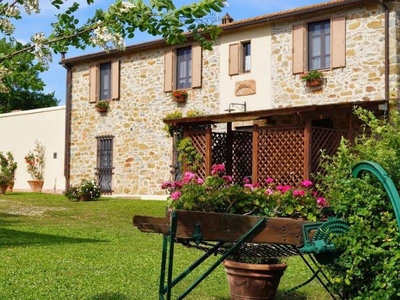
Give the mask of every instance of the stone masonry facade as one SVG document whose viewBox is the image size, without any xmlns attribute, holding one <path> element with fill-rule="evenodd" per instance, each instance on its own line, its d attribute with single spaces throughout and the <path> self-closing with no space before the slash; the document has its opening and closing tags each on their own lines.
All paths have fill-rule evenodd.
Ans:
<svg viewBox="0 0 400 300">
<path fill-rule="evenodd" d="M 384 60 L 385 56 L 384 39 L 384 12 L 381 5 L 367 5 L 349 10 L 337 10 L 323 17 L 318 16 L 318 20 L 335 16 L 346 16 L 346 67 L 324 71 L 325 83 L 319 88 L 307 88 L 299 75 L 292 75 L 292 23 L 283 23 L 272 25 L 272 68 L 273 104 L 274 108 L 309 105 L 329 104 L 333 103 L 378 100 L 385 99 L 384 80 Z M 397 36 L 396 21 L 397 23 L 396 12 L 390 12 L 389 33 L 392 38 L 390 42 L 390 97 L 397 97 L 397 87 L 396 83 L 398 79 L 397 44 L 393 38 Z M 313 17 L 296 20 L 297 23 L 315 21 L 315 15 Z M 396 6 L 392 2 L 391 9 Z"/>
<path fill-rule="evenodd" d="M 185 115 L 188 110 L 199 110 L 207 114 L 217 113 L 219 108 L 219 44 L 217 40 L 212 51 L 204 50 L 202 64 L 202 87 L 188 90 L 188 101 L 183 104 L 172 101 L 170 93 L 165 93 L 163 85 L 164 79 L 164 53 L 166 46 L 156 49 L 138 52 L 120 52 L 120 56 L 113 55 L 110 59 L 120 59 L 120 100 L 111 101 L 109 110 L 106 114 L 97 112 L 95 108 L 95 103 L 89 103 L 89 75 L 90 63 L 82 63 L 74 66 L 72 70 L 72 85 L 70 181 L 71 185 L 79 184 L 82 178 L 96 178 L 97 152 L 97 136 L 113 135 L 113 164 L 112 187 L 114 195 L 166 195 L 165 191 L 160 188 L 162 182 L 171 178 L 170 170 L 172 145 L 172 140 L 163 129 L 164 125 L 162 119 L 169 113 L 179 110 Z"/>
</svg>

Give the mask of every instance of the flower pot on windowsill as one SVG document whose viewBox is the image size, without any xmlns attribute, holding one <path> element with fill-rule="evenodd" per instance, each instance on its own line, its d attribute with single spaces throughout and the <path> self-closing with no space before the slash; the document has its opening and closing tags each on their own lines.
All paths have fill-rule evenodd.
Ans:
<svg viewBox="0 0 400 300">
<path fill-rule="evenodd" d="M 96 110 L 101 113 L 104 113 L 108 111 L 108 107 L 97 107 Z"/>
<path fill-rule="evenodd" d="M 323 82 L 321 78 L 317 78 L 319 79 L 315 79 L 306 81 L 306 86 L 309 87 L 316 87 L 321 86 Z"/>
<path fill-rule="evenodd" d="M 186 102 L 188 98 L 188 94 L 186 90 L 180 90 L 172 92 L 172 100 L 178 103 L 184 103 Z"/>
</svg>

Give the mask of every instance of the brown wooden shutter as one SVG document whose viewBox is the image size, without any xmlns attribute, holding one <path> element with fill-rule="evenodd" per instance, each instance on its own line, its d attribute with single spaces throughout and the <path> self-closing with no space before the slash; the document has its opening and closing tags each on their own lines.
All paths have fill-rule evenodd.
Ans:
<svg viewBox="0 0 400 300">
<path fill-rule="evenodd" d="M 200 88 L 202 83 L 202 49 L 200 45 L 193 45 L 192 48 L 192 88 Z"/>
<path fill-rule="evenodd" d="M 164 56 L 164 92 L 169 92 L 173 90 L 173 51 L 171 50 L 166 50 Z"/>
<path fill-rule="evenodd" d="M 293 26 L 293 31 L 292 36 L 293 34 L 292 65 L 292 70 L 293 74 L 301 73 L 304 72 L 305 64 L 304 65 L 305 49 L 305 35 L 304 24 L 299 24 L 301 25 L 297 25 Z"/>
<path fill-rule="evenodd" d="M 120 70 L 119 65 L 120 67 L 120 62 L 119 60 L 115 60 L 111 62 L 111 100 L 119 100 L 120 84 L 119 86 L 120 78 Z"/>
<path fill-rule="evenodd" d="M 98 78 L 97 74 L 98 70 L 98 65 L 92 65 L 90 66 L 89 77 L 89 102 L 92 103 L 96 102 L 98 98 Z"/>
<path fill-rule="evenodd" d="M 331 68 L 337 68 L 344 67 L 346 62 L 346 25 L 344 16 L 339 16 L 341 17 L 336 17 L 332 18 L 331 23 Z"/>
<path fill-rule="evenodd" d="M 229 74 L 230 76 L 239 74 L 239 43 L 235 43 L 237 44 L 233 44 L 229 45 Z"/>
</svg>

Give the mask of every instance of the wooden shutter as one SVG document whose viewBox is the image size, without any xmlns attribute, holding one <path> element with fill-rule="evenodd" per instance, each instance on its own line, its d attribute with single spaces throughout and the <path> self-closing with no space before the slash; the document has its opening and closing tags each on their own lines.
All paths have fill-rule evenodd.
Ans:
<svg viewBox="0 0 400 300">
<path fill-rule="evenodd" d="M 235 43 L 237 44 L 233 44 L 229 45 L 229 74 L 230 76 L 239 74 L 239 43 Z"/>
<path fill-rule="evenodd" d="M 331 68 L 337 68 L 344 67 L 346 62 L 346 28 L 345 19 L 344 15 L 339 17 L 332 18 L 331 23 Z"/>
<path fill-rule="evenodd" d="M 293 38 L 292 53 L 292 70 L 293 74 L 301 73 L 304 72 L 304 68 L 305 66 L 304 62 L 305 52 L 305 43 L 304 24 L 299 24 L 301 25 L 297 25 L 293 26 L 293 31 L 292 36 L 293 34 L 292 40 Z"/>
<path fill-rule="evenodd" d="M 89 102 L 92 103 L 96 102 L 98 98 L 98 75 L 97 77 L 98 69 L 98 65 L 92 65 L 90 66 L 89 77 Z"/>
<path fill-rule="evenodd" d="M 171 50 L 166 50 L 164 56 L 164 92 L 171 92 L 173 89 L 173 51 Z"/>
<path fill-rule="evenodd" d="M 192 88 L 200 88 L 202 83 L 202 49 L 200 45 L 193 45 L 192 48 Z"/>
<path fill-rule="evenodd" d="M 120 62 L 119 60 L 115 60 L 111 62 L 111 100 L 119 100 L 120 84 L 119 86 L 120 78 L 120 67 L 119 69 Z"/>
</svg>

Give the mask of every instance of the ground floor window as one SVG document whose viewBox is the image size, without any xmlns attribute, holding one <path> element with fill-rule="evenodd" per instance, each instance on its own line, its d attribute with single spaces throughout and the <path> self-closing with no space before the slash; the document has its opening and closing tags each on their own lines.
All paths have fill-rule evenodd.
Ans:
<svg viewBox="0 0 400 300">
<path fill-rule="evenodd" d="M 101 193 L 108 194 L 112 194 L 112 186 L 113 164 L 113 140 L 114 136 L 98 136 L 97 139 L 97 170 L 98 182 L 100 187 Z"/>
</svg>

